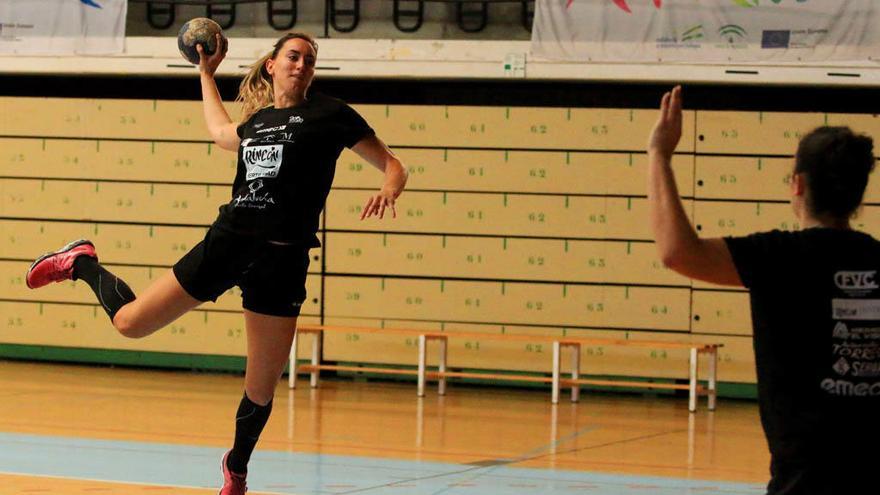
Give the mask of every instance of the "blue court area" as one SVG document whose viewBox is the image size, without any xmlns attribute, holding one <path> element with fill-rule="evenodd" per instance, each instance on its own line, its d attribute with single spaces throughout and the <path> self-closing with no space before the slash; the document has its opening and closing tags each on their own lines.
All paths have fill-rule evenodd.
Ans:
<svg viewBox="0 0 880 495">
<path fill-rule="evenodd" d="M 321 494 L 490 495 L 563 494 L 628 495 L 632 494 L 757 495 L 764 493 L 763 485 L 607 474 L 547 469 L 517 468 L 514 462 L 482 462 L 478 465 L 394 460 L 379 458 L 283 452 L 257 451 L 252 459 L 249 480 L 250 491 L 277 494 L 317 495 Z M 220 479 L 219 460 L 224 451 L 215 448 L 141 442 L 96 440 L 64 437 L 0 433 L 0 471 L 13 474 L 196 488 L 216 488 Z"/>
</svg>

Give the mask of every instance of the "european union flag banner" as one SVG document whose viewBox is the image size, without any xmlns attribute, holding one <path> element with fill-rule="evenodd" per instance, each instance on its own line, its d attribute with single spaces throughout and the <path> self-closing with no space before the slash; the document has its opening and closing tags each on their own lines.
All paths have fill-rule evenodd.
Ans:
<svg viewBox="0 0 880 495">
<path fill-rule="evenodd" d="M 532 54 L 548 59 L 584 61 L 724 63 L 848 61 L 880 60 L 880 3 L 875 0 L 537 0 L 532 37 Z"/>
<path fill-rule="evenodd" d="M 1 0 L 0 5 L 0 54 L 47 55 L 94 55 L 115 54 L 123 52 L 127 9 L 127 0 Z"/>
</svg>

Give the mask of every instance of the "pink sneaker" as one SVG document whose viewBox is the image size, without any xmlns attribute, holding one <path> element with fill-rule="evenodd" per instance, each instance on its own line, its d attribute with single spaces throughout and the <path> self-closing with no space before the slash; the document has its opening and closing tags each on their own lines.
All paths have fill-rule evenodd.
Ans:
<svg viewBox="0 0 880 495">
<path fill-rule="evenodd" d="M 45 254 L 36 260 L 30 267 L 26 276 L 26 283 L 29 288 L 34 289 L 47 285 L 52 282 L 59 282 L 71 279 L 73 274 L 73 265 L 76 258 L 80 256 L 90 256 L 97 259 L 94 246 L 90 240 L 81 239 L 72 242 L 57 251 Z"/>
<path fill-rule="evenodd" d="M 219 491 L 218 495 L 243 495 L 247 492 L 246 479 L 246 475 L 241 475 L 230 471 L 227 465 L 227 460 L 231 451 L 227 451 L 222 458 L 221 463 L 221 470 L 223 475 L 224 481 L 223 487 Z"/>
</svg>

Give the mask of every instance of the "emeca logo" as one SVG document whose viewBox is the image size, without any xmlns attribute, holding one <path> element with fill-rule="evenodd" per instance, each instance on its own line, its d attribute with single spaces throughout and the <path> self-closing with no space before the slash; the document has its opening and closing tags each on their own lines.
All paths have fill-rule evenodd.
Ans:
<svg viewBox="0 0 880 495">
<path fill-rule="evenodd" d="M 880 287 L 876 281 L 876 271 L 840 271 L 834 274 L 834 282 L 837 287 L 844 290 L 856 290 L 875 289 Z"/>
</svg>

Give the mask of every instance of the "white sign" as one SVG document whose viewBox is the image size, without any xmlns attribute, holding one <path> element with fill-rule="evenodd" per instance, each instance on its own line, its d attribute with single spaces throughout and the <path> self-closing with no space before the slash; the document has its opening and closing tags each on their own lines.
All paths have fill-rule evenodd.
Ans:
<svg viewBox="0 0 880 495">
<path fill-rule="evenodd" d="M 125 27 L 127 8 L 127 0 L 3 0 L 0 4 L 0 54 L 45 55 L 102 55 L 122 53 L 124 49 Z"/>
<path fill-rule="evenodd" d="M 644 62 L 673 61 L 695 63 L 767 62 L 807 62 L 841 60 L 880 60 L 880 11 L 875 0 L 537 0 L 532 37 L 532 54 L 549 59 L 560 60 Z"/>
</svg>

